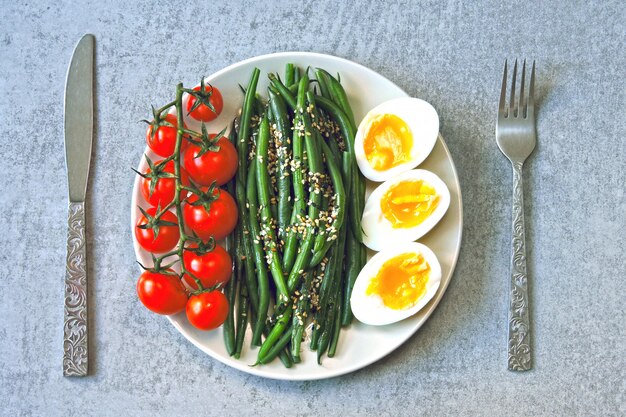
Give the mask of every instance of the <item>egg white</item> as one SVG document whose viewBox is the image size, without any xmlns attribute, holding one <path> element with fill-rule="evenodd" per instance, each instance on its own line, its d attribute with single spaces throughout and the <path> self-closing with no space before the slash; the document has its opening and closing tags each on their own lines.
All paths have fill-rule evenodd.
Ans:
<svg viewBox="0 0 626 417">
<path fill-rule="evenodd" d="M 374 255 L 367 263 L 361 271 L 356 280 L 351 294 L 351 306 L 354 316 L 363 323 L 371 325 L 384 325 L 400 321 L 417 313 L 433 298 L 440 285 L 442 273 L 440 264 L 434 252 L 425 245 L 415 242 L 395 245 Z M 385 262 L 394 257 L 406 253 L 412 253 L 421 254 L 430 267 L 430 271 L 425 293 L 413 307 L 403 310 L 395 310 L 385 306 L 381 297 L 377 295 L 367 295 L 366 291 L 370 283 Z"/>
<path fill-rule="evenodd" d="M 355 137 L 354 149 L 358 167 L 365 177 L 376 182 L 384 181 L 401 173 L 415 168 L 427 158 L 436 143 L 439 131 L 439 120 L 437 112 L 428 102 L 417 98 L 403 97 L 384 102 L 369 111 L 359 125 Z M 365 154 L 364 145 L 365 135 L 373 119 L 382 114 L 393 114 L 403 120 L 412 132 L 413 142 L 409 160 L 384 171 L 378 171 L 371 166 Z"/>
<path fill-rule="evenodd" d="M 450 204 L 450 193 L 445 183 L 435 174 L 427 170 L 418 169 L 405 172 L 383 183 L 376 188 L 367 199 L 364 209 L 361 223 L 363 231 L 363 243 L 372 250 L 379 251 L 389 246 L 390 242 L 399 243 L 415 241 L 427 233 L 439 222 L 446 212 Z M 394 228 L 391 222 L 384 217 L 380 204 L 381 199 L 384 195 L 393 185 L 406 180 L 422 180 L 433 186 L 440 199 L 436 208 L 423 222 L 412 228 Z"/>
</svg>

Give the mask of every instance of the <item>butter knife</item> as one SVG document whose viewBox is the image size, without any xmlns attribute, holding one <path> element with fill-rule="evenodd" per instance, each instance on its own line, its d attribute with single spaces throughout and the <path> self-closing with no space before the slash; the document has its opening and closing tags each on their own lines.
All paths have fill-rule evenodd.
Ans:
<svg viewBox="0 0 626 417">
<path fill-rule="evenodd" d="M 88 325 L 87 302 L 87 266 L 85 234 L 85 200 L 93 137 L 93 105 L 94 59 L 95 37 L 90 34 L 82 36 L 76 47 L 67 73 L 64 116 L 66 165 L 68 178 L 69 204 L 64 310 L 63 371 L 64 376 L 86 376 L 88 372 Z"/>
</svg>

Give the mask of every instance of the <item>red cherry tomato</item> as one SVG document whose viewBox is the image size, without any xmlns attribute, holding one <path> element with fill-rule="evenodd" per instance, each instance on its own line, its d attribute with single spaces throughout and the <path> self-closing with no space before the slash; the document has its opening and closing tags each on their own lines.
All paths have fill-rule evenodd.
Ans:
<svg viewBox="0 0 626 417">
<path fill-rule="evenodd" d="M 213 111 L 210 107 L 203 103 L 196 106 L 195 105 L 198 100 L 195 96 L 190 95 L 187 104 L 187 111 L 193 119 L 200 121 L 208 122 L 215 119 L 221 112 L 223 108 L 223 98 L 220 92 L 217 88 L 207 84 L 204 88 L 204 94 L 202 94 L 206 100 L 210 103 L 214 110 Z M 196 86 L 193 91 L 201 91 L 201 86 Z"/>
<path fill-rule="evenodd" d="M 172 114 L 168 114 L 162 119 L 166 122 L 172 124 L 172 126 L 159 126 L 153 136 L 153 127 L 152 125 L 149 126 L 146 133 L 146 141 L 150 149 L 160 156 L 165 158 L 168 157 L 174 153 L 175 149 L 177 134 L 177 125 L 178 125 L 176 116 Z M 181 149 L 186 148 L 187 141 L 183 140 L 181 144 Z"/>
<path fill-rule="evenodd" d="M 180 235 L 178 225 L 178 218 L 172 212 L 168 211 L 161 216 L 160 221 L 156 221 L 158 225 L 158 235 L 155 237 L 154 228 L 143 228 L 139 226 L 154 224 L 155 220 L 153 218 L 157 212 L 157 208 L 153 207 L 146 209 L 149 219 L 143 214 L 136 223 L 135 232 L 136 238 L 141 247 L 150 252 L 155 253 L 161 253 L 168 252 L 176 246 L 179 240 Z M 164 225 L 160 224 L 162 221 L 174 223 L 176 225 Z"/>
<path fill-rule="evenodd" d="M 225 284 L 230 279 L 232 271 L 232 261 L 230 256 L 226 250 L 221 246 L 216 244 L 212 251 L 202 254 L 198 254 L 192 251 L 185 250 L 183 256 L 185 268 L 192 273 L 195 277 L 199 278 L 204 288 L 209 288 L 218 284 Z M 195 290 L 199 288 L 191 276 L 184 274 L 184 280 L 189 286 Z M 197 245 L 190 245 L 190 248 L 197 248 Z"/>
<path fill-rule="evenodd" d="M 204 292 L 197 295 L 192 295 L 189 299 L 186 305 L 186 312 L 189 322 L 197 328 L 201 330 L 211 330 L 216 328 L 223 324 L 226 319 L 228 314 L 229 304 L 225 295 L 219 291 L 213 291 L 209 292 Z"/>
<path fill-rule="evenodd" d="M 189 175 L 196 183 L 205 186 L 210 186 L 214 181 L 219 185 L 224 185 L 235 175 L 238 165 L 238 158 L 236 149 L 230 141 L 224 137 L 220 137 L 215 145 L 220 150 L 214 151 L 210 150 L 198 156 L 202 150 L 201 146 L 192 143 L 187 147 L 183 157 L 183 164 Z M 213 133 L 210 137 L 215 138 Z"/>
<path fill-rule="evenodd" d="M 212 237 L 216 240 L 222 239 L 231 233 L 236 225 L 238 217 L 237 206 L 232 196 L 226 190 L 215 188 L 213 195 L 215 199 L 209 203 L 209 211 L 205 210 L 203 205 L 196 206 L 189 204 L 198 201 L 199 197 L 195 194 L 191 194 L 187 199 L 188 203 L 183 206 L 183 215 L 184 223 L 200 238 L 205 241 Z M 204 192 L 208 191 L 207 186 L 200 189 Z"/>
<path fill-rule="evenodd" d="M 188 299 L 187 292 L 179 277 L 175 275 L 171 275 L 149 271 L 144 271 L 140 276 L 136 287 L 138 296 L 141 302 L 150 310 L 159 314 L 168 315 L 177 313 L 185 309 Z"/>
<path fill-rule="evenodd" d="M 150 178 L 149 176 L 153 171 L 148 167 L 143 174 L 148 176 L 141 179 L 141 191 L 144 198 L 147 202 L 153 206 L 157 206 L 164 207 L 175 199 L 175 178 Z M 159 168 L 160 172 L 174 174 L 174 161 L 170 161 Z M 182 185 L 190 185 L 187 172 L 181 167 L 180 173 Z M 187 191 L 183 189 L 180 193 L 181 202 L 187 195 Z M 152 180 L 157 182 L 151 195 L 150 194 L 150 188 Z M 161 162 L 162 161 L 154 162 L 154 166 L 158 167 Z"/>
</svg>

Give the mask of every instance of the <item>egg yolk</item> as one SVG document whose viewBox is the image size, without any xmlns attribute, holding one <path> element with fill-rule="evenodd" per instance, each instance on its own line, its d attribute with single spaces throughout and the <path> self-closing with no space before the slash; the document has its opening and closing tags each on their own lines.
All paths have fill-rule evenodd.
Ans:
<svg viewBox="0 0 626 417">
<path fill-rule="evenodd" d="M 377 295 L 381 297 L 385 306 L 391 309 L 398 310 L 408 309 L 416 304 L 426 291 L 426 287 L 429 277 L 430 267 L 421 254 L 413 253 L 404 253 L 387 260 L 382 266 L 375 277 L 371 280 L 366 291 L 366 295 Z"/>
<path fill-rule="evenodd" d="M 391 224 L 393 228 L 412 228 L 422 223 L 436 208 L 439 202 L 440 198 L 433 186 L 422 180 L 409 180 L 407 181 L 402 181 L 390 187 L 382 197 L 380 202 L 382 214 Z"/>
<path fill-rule="evenodd" d="M 363 143 L 365 155 L 370 165 L 377 171 L 384 171 L 405 162 L 409 160 L 413 143 L 413 139 L 411 131 L 406 122 L 397 116 L 392 114 L 381 114 L 372 119 L 366 132 Z"/>
</svg>

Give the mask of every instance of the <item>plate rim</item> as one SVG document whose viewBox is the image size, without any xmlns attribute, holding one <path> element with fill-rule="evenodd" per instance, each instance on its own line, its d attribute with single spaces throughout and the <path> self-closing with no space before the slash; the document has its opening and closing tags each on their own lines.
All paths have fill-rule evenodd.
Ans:
<svg viewBox="0 0 626 417">
<path fill-rule="evenodd" d="M 381 355 L 372 357 L 365 361 L 356 363 L 343 368 L 329 369 L 327 373 L 315 375 L 300 374 L 296 372 L 285 374 L 277 374 L 262 368 L 252 367 L 243 361 L 229 362 L 220 355 L 210 350 L 193 337 L 171 316 L 166 316 L 168 320 L 181 335 L 201 351 L 225 365 L 251 375 L 275 380 L 296 381 L 312 381 L 332 378 L 351 373 L 364 368 L 384 358 L 396 350 L 419 331 L 433 313 L 443 297 L 454 274 L 460 253 L 463 234 L 463 206 L 462 192 L 457 170 L 451 153 L 440 131 L 436 141 L 441 143 L 444 152 L 450 163 L 453 178 L 458 190 L 458 196 L 456 200 L 459 210 L 458 220 L 459 231 L 448 279 L 441 283 L 439 295 L 435 297 L 426 305 L 430 305 L 424 319 L 414 331 L 410 332 L 391 350 Z M 412 97 L 406 91 L 383 75 L 374 70 L 354 61 L 334 55 L 316 52 L 294 51 L 285 51 L 260 55 L 241 60 L 211 74 L 206 78 L 214 78 L 240 67 L 269 59 L 296 57 L 312 57 L 326 59 L 357 67 L 362 70 L 382 78 L 394 86 L 408 97 Z M 137 200 L 140 177 L 136 174 L 133 185 L 131 200 L 131 216 L 130 220 L 131 236 L 135 257 L 140 248 L 134 236 L 135 226 L 133 220 L 135 207 L 139 204 Z"/>
</svg>

